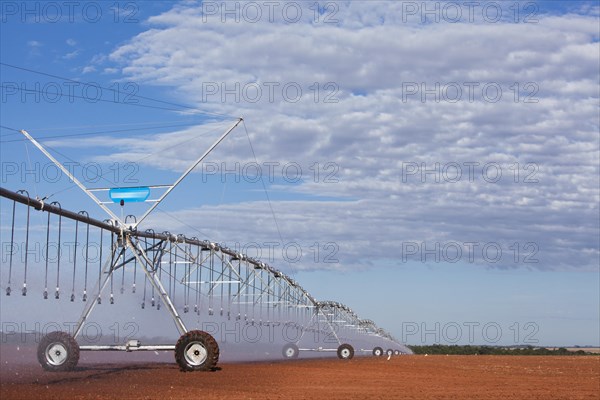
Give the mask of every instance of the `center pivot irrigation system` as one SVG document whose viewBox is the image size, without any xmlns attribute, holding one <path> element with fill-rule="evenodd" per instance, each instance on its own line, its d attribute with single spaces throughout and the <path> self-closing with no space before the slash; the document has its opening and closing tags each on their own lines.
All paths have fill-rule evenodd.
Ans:
<svg viewBox="0 0 600 400">
<path fill-rule="evenodd" d="M 10 228 L 10 254 L 8 264 L 6 295 L 11 296 L 13 281 L 23 275 L 22 296 L 27 295 L 27 275 L 35 263 L 27 257 L 32 240 L 31 209 L 47 213 L 45 232 L 36 234 L 46 239 L 46 256 L 34 273 L 44 272 L 44 300 L 53 297 L 58 300 L 70 288 L 70 301 L 81 300 L 85 305 L 72 333 L 57 331 L 44 335 L 38 346 L 38 359 L 43 368 L 50 371 L 65 371 L 74 369 L 78 362 L 80 351 L 174 351 L 176 361 L 182 371 L 212 370 L 219 360 L 219 345 L 211 334 L 203 330 L 188 330 L 187 316 L 193 315 L 204 321 L 229 321 L 248 326 L 276 328 L 282 333 L 282 354 L 285 359 L 297 358 L 301 351 L 334 352 L 342 359 L 351 359 L 356 351 L 382 356 L 385 348 L 388 355 L 411 352 L 370 320 L 360 319 L 348 306 L 332 301 L 317 301 L 293 279 L 265 263 L 213 242 L 152 230 L 138 230 L 138 226 L 167 196 L 184 179 L 242 122 L 240 117 L 171 185 L 124 188 L 87 188 L 26 131 L 20 132 L 54 163 L 110 217 L 105 220 L 92 219 L 86 211 L 76 212 L 63 209 L 58 202 L 47 203 L 42 199 L 32 199 L 26 191 L 14 192 L 0 187 L 0 196 L 12 201 Z M 108 299 L 109 304 L 115 304 L 115 286 L 121 285 L 120 292 L 124 294 L 126 282 L 132 282 L 131 292 L 142 291 L 141 309 L 165 307 L 181 336 L 175 344 L 142 345 L 141 340 L 131 339 L 121 345 L 79 345 L 77 340 L 94 309 Z M 122 205 L 133 201 L 153 203 L 141 217 L 128 216 L 119 218 L 108 205 L 116 203 Z M 74 232 L 75 249 L 72 257 L 61 256 L 61 242 Z M 13 256 L 16 242 L 15 233 L 24 237 L 24 260 Z M 91 243 L 99 244 L 99 256 L 92 260 L 87 254 Z M 164 191 L 157 199 L 147 199 L 154 188 Z M 108 192 L 111 201 L 101 201 L 95 193 Z M 57 243 L 55 257 L 49 255 L 51 241 Z M 89 280 L 97 282 L 88 294 Z M 22 274 L 17 269 L 20 260 L 23 268 Z M 83 290 L 75 289 L 78 284 L 83 284 Z M 65 275 L 69 281 L 64 290 Z"/>
</svg>

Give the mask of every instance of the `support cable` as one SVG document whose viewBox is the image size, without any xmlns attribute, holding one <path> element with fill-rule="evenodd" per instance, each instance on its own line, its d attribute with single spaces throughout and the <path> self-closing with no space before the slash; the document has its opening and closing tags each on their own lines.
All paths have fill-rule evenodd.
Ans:
<svg viewBox="0 0 600 400">
<path fill-rule="evenodd" d="M 31 208 L 28 203 L 27 211 L 26 224 L 26 235 L 25 244 L 24 267 L 24 281 L 22 291 L 22 296 L 26 296 L 27 292 L 27 282 L 28 260 L 29 237 L 30 223 L 30 210 Z M 16 193 L 27 193 L 27 197 L 29 198 L 29 192 L 22 190 Z"/>
<path fill-rule="evenodd" d="M 50 225 L 50 219 L 51 213 L 48 213 L 47 219 L 46 238 L 45 271 L 45 276 L 44 280 L 45 284 L 45 288 L 43 293 L 43 297 L 44 299 L 48 299 L 48 279 L 49 257 L 49 247 Z"/>
<path fill-rule="evenodd" d="M 62 220 L 62 216 L 63 215 L 59 214 L 58 225 L 58 232 L 57 255 L 57 275 L 56 280 L 55 299 L 59 300 L 60 296 L 60 272 L 61 252 L 61 248 Z M 58 207 L 62 210 L 61 204 L 55 201 L 50 204 Z"/>
<path fill-rule="evenodd" d="M 86 223 L 86 235 L 85 258 L 85 264 L 84 283 L 84 287 L 82 299 L 85 303 L 87 300 L 87 294 L 88 272 L 88 266 L 89 260 L 88 262 L 89 250 L 89 243 L 90 225 Z M 85 211 L 80 211 L 80 214 L 85 215 L 89 220 L 89 214 Z"/>
<path fill-rule="evenodd" d="M 74 252 L 73 268 L 72 281 L 72 291 L 70 299 L 71 302 L 74 302 L 75 298 L 74 289 L 75 289 L 76 269 L 77 251 L 78 229 L 78 225 L 79 221 L 76 221 L 75 227 L 75 231 Z"/>
<path fill-rule="evenodd" d="M 11 291 L 12 268 L 13 261 L 14 245 L 14 232 L 16 205 L 16 201 L 13 200 L 12 216 L 11 229 L 11 241 L 9 259 L 9 266 L 8 285 L 6 291 L 6 295 L 10 297 Z"/>
</svg>

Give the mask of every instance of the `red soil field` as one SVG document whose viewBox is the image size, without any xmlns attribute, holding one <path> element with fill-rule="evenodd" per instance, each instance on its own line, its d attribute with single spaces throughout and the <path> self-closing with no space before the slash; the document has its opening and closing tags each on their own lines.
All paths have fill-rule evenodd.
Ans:
<svg viewBox="0 0 600 400">
<path fill-rule="evenodd" d="M 130 363 L 80 363 L 75 371 L 63 373 L 44 372 L 38 364 L 2 364 L 0 371 L 0 396 L 1 400 L 18 399 L 262 399 L 502 399 L 600 399 L 600 356 L 432 356 L 412 355 L 387 358 L 359 357 L 346 361 L 335 359 L 319 359 L 249 363 L 222 363 L 216 372 L 181 373 L 175 363 L 140 362 Z"/>
</svg>

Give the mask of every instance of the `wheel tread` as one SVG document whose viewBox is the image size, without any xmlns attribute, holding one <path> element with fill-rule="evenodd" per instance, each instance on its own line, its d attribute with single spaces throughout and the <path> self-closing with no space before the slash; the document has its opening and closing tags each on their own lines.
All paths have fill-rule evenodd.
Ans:
<svg viewBox="0 0 600 400">
<path fill-rule="evenodd" d="M 69 334 L 65 332 L 56 331 L 49 333 L 42 338 L 38 346 L 37 356 L 40 364 L 45 370 L 54 372 L 61 371 L 69 371 L 74 370 L 79 360 L 80 354 L 79 346 L 74 338 Z M 45 355 L 47 347 L 52 343 L 56 343 L 57 342 L 62 343 L 66 347 L 68 356 L 66 361 L 60 365 L 53 365 L 47 362 L 46 355 Z"/>
<path fill-rule="evenodd" d="M 338 347 L 337 352 L 338 358 L 343 359 L 349 360 L 353 358 L 354 354 L 354 347 L 349 344 L 345 343 L 343 344 L 342 344 Z M 345 358 L 342 354 L 343 350 L 348 350 L 349 352 L 349 356 Z"/>
<path fill-rule="evenodd" d="M 299 354 L 299 350 L 296 344 L 292 343 L 288 343 L 283 347 L 282 352 L 284 359 L 294 359 L 298 358 Z M 294 354 L 290 357 L 286 354 L 288 349 L 292 349 L 294 350 Z"/>
<path fill-rule="evenodd" d="M 201 371 L 206 371 L 214 369 L 218 362 L 220 353 L 218 343 L 209 333 L 198 330 L 192 330 L 181 336 L 177 342 L 175 350 L 175 359 L 182 372 Z M 204 345 L 207 351 L 207 359 L 201 366 L 194 366 L 190 365 L 186 362 L 184 352 L 188 343 L 198 341 Z"/>
</svg>

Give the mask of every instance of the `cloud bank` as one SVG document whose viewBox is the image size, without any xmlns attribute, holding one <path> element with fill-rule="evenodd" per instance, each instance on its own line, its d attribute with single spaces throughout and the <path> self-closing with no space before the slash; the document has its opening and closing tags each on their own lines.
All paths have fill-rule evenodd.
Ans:
<svg viewBox="0 0 600 400">
<path fill-rule="evenodd" d="M 256 2 L 260 16 L 242 3 L 191 2 L 178 3 L 169 11 L 148 19 L 148 29 L 114 50 L 108 59 L 129 79 L 141 84 L 160 86 L 204 110 L 244 116 L 259 161 L 297 162 L 305 167 L 315 163 L 336 165 L 336 181 L 327 183 L 308 178 L 295 185 L 278 184 L 268 189 L 287 192 L 292 196 L 326 196 L 335 200 L 299 198 L 272 202 L 285 241 L 302 243 L 333 242 L 339 245 L 339 263 L 318 264 L 317 268 L 367 267 L 375 263 L 401 264 L 407 262 L 469 263 L 469 243 L 476 243 L 474 264 L 508 268 L 515 267 L 546 269 L 596 269 L 599 261 L 599 124 L 598 95 L 600 50 L 597 8 L 561 14 L 522 9 L 516 22 L 507 5 L 501 3 L 501 19 L 477 9 L 472 17 L 452 23 L 442 14 L 423 15 L 423 10 L 406 9 L 416 2 L 339 2 L 327 9 L 311 10 L 308 3 L 301 3 L 301 15 L 296 21 L 288 2 L 279 3 L 271 19 L 266 5 Z M 158 214 L 152 222 L 180 232 L 192 226 L 220 226 L 212 234 L 223 241 L 277 240 L 274 229 L 261 230 L 271 217 L 267 202 L 245 202 L 183 210 L 176 213 L 187 225 Z M 178 170 L 195 156 L 191 148 L 175 157 L 146 161 L 158 167 Z M 152 147 L 168 146 L 174 139 L 167 134 L 148 138 Z M 231 145 L 234 149 L 248 147 L 243 139 Z M 236 151 L 220 155 L 233 163 Z M 116 153 L 111 156 L 126 159 L 133 154 Z M 496 262 L 497 245 L 502 249 L 502 259 Z M 437 3 L 440 14 L 446 3 Z M 287 3 L 289 14 L 281 14 Z"/>
</svg>

